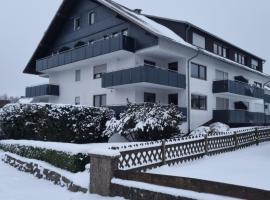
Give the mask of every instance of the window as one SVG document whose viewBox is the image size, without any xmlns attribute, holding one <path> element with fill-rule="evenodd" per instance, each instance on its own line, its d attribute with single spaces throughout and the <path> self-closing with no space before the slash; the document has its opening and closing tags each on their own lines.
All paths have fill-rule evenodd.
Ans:
<svg viewBox="0 0 270 200">
<path fill-rule="evenodd" d="M 75 105 L 80 105 L 80 97 L 75 97 Z"/>
<path fill-rule="evenodd" d="M 252 59 L 251 62 L 251 68 L 256 69 L 257 71 L 258 65 L 258 60 Z"/>
<path fill-rule="evenodd" d="M 102 65 L 94 66 L 94 79 L 97 79 L 102 78 L 102 75 L 107 72 L 107 65 L 105 64 Z"/>
<path fill-rule="evenodd" d="M 199 110 L 207 110 L 207 97 L 205 96 L 195 95 L 191 95 L 191 105 L 192 109 Z"/>
<path fill-rule="evenodd" d="M 204 66 L 198 64 L 192 63 L 191 64 L 191 77 L 194 78 L 200 79 L 203 80 L 207 80 L 207 68 Z"/>
<path fill-rule="evenodd" d="M 169 94 L 168 97 L 168 104 L 171 104 L 178 105 L 178 94 Z"/>
<path fill-rule="evenodd" d="M 193 33 L 193 45 L 194 45 L 201 48 L 205 49 L 205 38 L 202 36 L 196 33 Z"/>
<path fill-rule="evenodd" d="M 95 95 L 94 98 L 94 107 L 99 107 L 106 106 L 107 96 L 108 95 Z"/>
<path fill-rule="evenodd" d="M 128 36 L 128 29 L 126 29 L 122 31 L 122 35 L 127 36 Z"/>
<path fill-rule="evenodd" d="M 229 99 L 217 97 L 216 100 L 216 110 L 229 110 Z"/>
<path fill-rule="evenodd" d="M 214 44 L 214 48 L 213 46 L 214 53 L 223 57 L 227 58 L 227 50 L 228 52 L 227 48 L 219 44 L 215 43 Z"/>
<path fill-rule="evenodd" d="M 256 87 L 261 88 L 262 88 L 262 83 L 256 82 L 255 80 L 254 84 Z"/>
<path fill-rule="evenodd" d="M 144 102 L 146 102 L 155 103 L 156 101 L 156 94 L 152 93 L 144 93 Z"/>
<path fill-rule="evenodd" d="M 178 71 L 178 62 L 172 62 L 174 63 L 169 63 L 168 65 L 168 69 L 174 71 Z"/>
<path fill-rule="evenodd" d="M 216 79 L 217 81 L 222 80 L 228 80 L 228 73 L 223 71 L 217 70 L 216 71 Z"/>
<path fill-rule="evenodd" d="M 236 52 L 235 55 L 235 62 L 237 62 L 241 64 L 245 65 L 245 56 L 241 54 Z"/>
<path fill-rule="evenodd" d="M 146 66 L 150 66 L 155 67 L 156 65 L 156 63 L 152 61 L 146 60 L 144 60 L 144 65 Z"/>
<path fill-rule="evenodd" d="M 75 73 L 75 81 L 78 82 L 81 80 L 81 71 L 80 70 L 76 70 Z"/>
<path fill-rule="evenodd" d="M 95 22 L 95 13 L 94 12 L 90 12 L 88 16 L 88 21 L 89 25 L 93 25 Z"/>
<path fill-rule="evenodd" d="M 75 18 L 74 21 L 74 30 L 79 30 L 81 25 L 81 21 L 80 18 Z"/>
</svg>

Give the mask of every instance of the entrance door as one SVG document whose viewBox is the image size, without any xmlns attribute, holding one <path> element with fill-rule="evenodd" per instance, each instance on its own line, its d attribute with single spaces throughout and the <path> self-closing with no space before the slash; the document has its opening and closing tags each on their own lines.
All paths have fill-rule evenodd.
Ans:
<svg viewBox="0 0 270 200">
<path fill-rule="evenodd" d="M 169 94 L 168 97 L 168 104 L 171 104 L 178 105 L 178 94 Z"/>
</svg>

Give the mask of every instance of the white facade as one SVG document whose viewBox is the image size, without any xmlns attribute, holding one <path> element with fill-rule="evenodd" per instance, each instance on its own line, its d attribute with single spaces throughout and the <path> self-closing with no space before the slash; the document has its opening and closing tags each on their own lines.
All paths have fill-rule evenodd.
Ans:
<svg viewBox="0 0 270 200">
<path fill-rule="evenodd" d="M 248 107 L 247 111 L 251 112 L 264 113 L 264 100 L 230 93 L 220 93 L 216 94 L 212 92 L 213 82 L 217 80 L 216 70 L 226 72 L 229 80 L 234 80 L 235 76 L 244 76 L 251 84 L 258 82 L 263 84 L 269 80 L 266 76 L 259 72 L 256 73 L 246 68 L 240 67 L 234 64 L 220 60 L 213 56 L 206 55 L 202 52 L 189 63 L 195 63 L 206 67 L 207 75 L 206 81 L 197 78 L 187 77 L 188 64 L 188 60 L 196 54 L 195 50 L 183 46 L 169 41 L 160 39 L 159 45 L 133 53 L 130 52 L 120 51 L 78 62 L 44 71 L 48 75 L 50 84 L 59 86 L 60 90 L 59 96 L 51 96 L 47 99 L 49 103 L 73 104 L 78 103 L 89 106 L 94 106 L 94 95 L 106 95 L 106 106 L 126 105 L 128 101 L 134 103 L 144 103 L 144 93 L 154 93 L 156 96 L 156 102 L 163 104 L 169 104 L 169 94 L 178 94 L 178 106 L 188 108 L 188 95 L 190 95 L 190 102 L 192 95 L 199 95 L 207 97 L 207 109 L 203 110 L 193 109 L 190 104 L 190 114 L 189 121 L 191 130 L 213 119 L 213 110 L 219 109 L 216 102 L 217 97 L 226 99 L 226 109 L 230 110 L 234 110 L 234 103 L 240 101 L 244 102 Z M 156 63 L 156 67 L 167 69 L 169 63 L 178 62 L 178 73 L 186 75 L 186 82 L 187 88 L 183 89 L 156 84 L 146 83 L 139 83 L 119 86 L 111 88 L 102 88 L 102 78 L 94 79 L 94 67 L 100 65 L 107 65 L 107 72 L 112 72 L 144 65 L 144 60 L 148 60 Z M 80 80 L 76 82 L 75 78 L 76 70 L 80 70 Z M 186 132 L 188 128 L 188 122 L 182 125 Z M 268 109 L 265 111 L 270 113 Z M 190 90 L 188 94 L 188 87 Z"/>
</svg>

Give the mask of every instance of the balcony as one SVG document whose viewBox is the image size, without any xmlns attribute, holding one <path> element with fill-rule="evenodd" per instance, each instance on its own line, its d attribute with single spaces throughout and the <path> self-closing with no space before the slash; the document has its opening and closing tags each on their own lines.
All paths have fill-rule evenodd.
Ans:
<svg viewBox="0 0 270 200">
<path fill-rule="evenodd" d="M 55 85 L 45 84 L 46 85 L 42 85 L 31 87 L 27 87 L 26 90 L 26 97 L 29 98 L 37 97 L 48 96 L 59 96 L 59 86 Z"/>
<path fill-rule="evenodd" d="M 228 80 L 221 80 L 219 81 L 214 81 L 213 84 L 213 93 L 231 93 L 233 94 L 247 96 L 255 98 L 264 99 L 264 90 L 260 88 L 252 86 L 248 84 L 236 81 Z"/>
<path fill-rule="evenodd" d="M 265 103 L 270 103 L 270 91 L 265 89 L 264 92 L 264 97 Z"/>
<path fill-rule="evenodd" d="M 102 87 L 105 88 L 113 88 L 119 86 L 128 85 L 132 84 L 147 83 L 164 86 L 169 87 L 180 88 L 185 89 L 186 87 L 186 76 L 178 73 L 179 72 L 171 71 L 155 67 L 147 66 L 139 66 L 141 67 L 137 67 L 108 73 L 104 74 L 102 78 Z"/>
<path fill-rule="evenodd" d="M 265 123 L 266 125 L 270 125 L 270 114 L 266 114 L 265 117 Z"/>
<path fill-rule="evenodd" d="M 41 59 L 37 60 L 36 63 L 36 71 L 39 72 L 56 67 L 68 64 L 87 59 L 102 55 L 108 54 L 116 51 L 123 50 L 131 52 L 135 52 L 135 41 L 133 38 L 126 36 L 122 35 L 117 37 L 116 37 L 97 41 L 92 44 L 87 45 L 83 46 L 73 49 L 54 55 Z"/>
<path fill-rule="evenodd" d="M 240 110 L 214 110 L 213 113 L 213 117 L 214 121 L 222 122 L 228 124 L 246 124 L 259 125 L 264 124 L 264 117 L 265 117 L 264 113 L 251 112 Z"/>
</svg>

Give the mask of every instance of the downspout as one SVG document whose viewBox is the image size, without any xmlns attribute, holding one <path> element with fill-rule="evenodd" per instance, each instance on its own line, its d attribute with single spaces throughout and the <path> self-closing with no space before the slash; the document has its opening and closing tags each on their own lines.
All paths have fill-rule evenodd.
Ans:
<svg viewBox="0 0 270 200">
<path fill-rule="evenodd" d="M 194 59 L 199 56 L 200 50 L 199 52 L 199 48 L 198 47 L 196 54 L 192 57 L 188 59 L 187 66 L 187 81 L 188 99 L 187 114 L 188 131 L 189 134 L 191 131 L 191 101 L 190 86 L 190 62 Z"/>
</svg>

